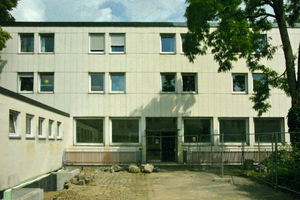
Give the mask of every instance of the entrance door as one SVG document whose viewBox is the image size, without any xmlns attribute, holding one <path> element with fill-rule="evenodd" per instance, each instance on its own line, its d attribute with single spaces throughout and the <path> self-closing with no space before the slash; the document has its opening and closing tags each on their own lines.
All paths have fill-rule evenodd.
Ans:
<svg viewBox="0 0 300 200">
<path fill-rule="evenodd" d="M 162 157 L 162 161 L 165 162 L 175 162 L 176 154 L 176 145 L 177 143 L 176 132 L 162 132 L 162 153 L 161 151 Z"/>
</svg>

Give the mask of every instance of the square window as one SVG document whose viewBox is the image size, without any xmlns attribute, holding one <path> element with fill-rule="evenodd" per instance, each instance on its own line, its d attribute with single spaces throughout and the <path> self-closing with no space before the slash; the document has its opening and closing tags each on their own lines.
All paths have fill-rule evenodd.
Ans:
<svg viewBox="0 0 300 200">
<path fill-rule="evenodd" d="M 232 75 L 233 81 L 233 92 L 241 92 L 245 93 L 247 91 L 246 76 L 247 75 L 241 74 L 234 74 Z"/>
<path fill-rule="evenodd" d="M 26 136 L 33 136 L 33 116 L 28 114 L 26 114 Z"/>
<path fill-rule="evenodd" d="M 27 93 L 32 93 L 34 88 L 34 77 L 33 73 L 20 73 L 18 74 L 19 80 L 19 92 L 25 93 L 29 92 Z"/>
<path fill-rule="evenodd" d="M 161 35 L 161 52 L 164 53 L 175 53 L 175 36 L 174 34 L 172 35 Z"/>
<path fill-rule="evenodd" d="M 265 143 L 269 143 L 276 142 L 276 133 L 277 135 L 278 142 L 282 142 L 282 139 L 281 134 L 283 131 L 283 119 L 281 118 L 256 118 L 254 119 L 255 129 L 255 142 Z"/>
<path fill-rule="evenodd" d="M 18 124 L 19 126 L 18 119 L 19 112 L 10 110 L 9 113 L 9 135 L 19 135 L 19 129 Z"/>
<path fill-rule="evenodd" d="M 104 92 L 104 74 L 102 73 L 90 73 L 90 92 Z"/>
<path fill-rule="evenodd" d="M 49 124 L 48 129 L 48 134 L 49 138 L 53 138 L 54 134 L 53 135 L 54 128 L 53 130 L 54 121 L 53 120 L 49 120 L 49 122 L 48 126 Z"/>
<path fill-rule="evenodd" d="M 40 52 L 41 51 L 43 53 L 53 53 L 54 51 L 54 34 L 40 34 L 41 46 Z"/>
<path fill-rule="evenodd" d="M 246 142 L 246 120 L 244 119 L 221 119 L 219 120 L 220 128 L 220 140 L 222 143 L 222 134 L 224 134 L 224 142 Z"/>
<path fill-rule="evenodd" d="M 20 34 L 20 52 L 23 53 L 33 53 L 34 51 L 34 34 L 32 33 L 23 33 L 25 34 Z"/>
<path fill-rule="evenodd" d="M 104 40 L 105 38 L 104 34 L 96 33 L 92 33 L 88 34 L 90 35 L 90 52 L 93 53 L 104 53 L 105 45 Z"/>
<path fill-rule="evenodd" d="M 196 118 L 193 118 L 189 119 L 184 119 L 184 142 L 189 143 L 206 142 L 210 142 L 211 140 L 211 120 L 209 119 Z"/>
<path fill-rule="evenodd" d="M 196 92 L 196 85 L 197 81 L 196 74 L 182 74 L 182 84 L 183 84 L 182 86 L 183 92 Z"/>
<path fill-rule="evenodd" d="M 124 94 L 125 90 L 125 74 L 123 73 L 117 73 L 109 75 L 111 76 L 111 92 L 123 92 Z"/>
<path fill-rule="evenodd" d="M 40 90 L 38 91 L 43 92 L 54 92 L 54 73 L 40 73 Z"/>
<path fill-rule="evenodd" d="M 174 73 L 175 74 L 171 73 L 173 74 L 161 74 L 162 86 L 162 92 L 175 92 L 176 90 L 176 85 L 175 87 L 176 79 L 176 74 Z"/>
<path fill-rule="evenodd" d="M 125 53 L 125 34 L 110 34 L 111 42 L 111 52 L 114 53 Z"/>
<path fill-rule="evenodd" d="M 103 143 L 104 126 L 103 119 L 99 119 L 95 118 L 96 119 L 76 119 L 76 143 Z"/>
<path fill-rule="evenodd" d="M 56 129 L 57 133 L 57 138 L 61 138 L 61 122 L 57 122 L 57 131 Z"/>
<path fill-rule="evenodd" d="M 38 125 L 38 135 L 39 137 L 43 137 L 44 135 L 44 118 L 39 118 Z"/>
<path fill-rule="evenodd" d="M 263 51 L 263 50 L 266 46 L 267 42 L 267 34 L 261 34 L 257 35 L 254 39 L 254 40 L 253 44 L 256 51 L 257 52 L 259 53 Z"/>
<path fill-rule="evenodd" d="M 266 78 L 264 74 L 253 74 L 253 91 L 255 92 L 260 88 L 268 87 L 266 83 L 266 79 L 264 78 Z"/>
<path fill-rule="evenodd" d="M 112 124 L 112 142 L 115 143 L 139 143 L 139 120 L 137 119 L 113 119 L 111 120 Z"/>
</svg>

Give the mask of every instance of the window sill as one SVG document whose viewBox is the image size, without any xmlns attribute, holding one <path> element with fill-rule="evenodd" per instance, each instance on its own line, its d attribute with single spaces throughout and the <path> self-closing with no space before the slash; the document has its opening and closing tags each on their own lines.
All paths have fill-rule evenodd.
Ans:
<svg viewBox="0 0 300 200">
<path fill-rule="evenodd" d="M 34 55 L 34 52 L 20 52 L 17 54 L 24 55 Z"/>
<path fill-rule="evenodd" d="M 141 146 L 141 143 L 110 143 L 111 146 Z"/>
<path fill-rule="evenodd" d="M 52 92 L 46 92 L 40 91 L 37 93 L 42 94 L 54 94 L 53 90 Z"/>
<path fill-rule="evenodd" d="M 21 139 L 21 136 L 16 134 L 9 134 L 9 139 Z"/>
<path fill-rule="evenodd" d="M 249 93 L 245 92 L 234 92 L 233 90 L 232 94 L 235 95 L 247 95 Z"/>
<path fill-rule="evenodd" d="M 160 52 L 160 55 L 176 55 L 176 52 Z"/>
<path fill-rule="evenodd" d="M 122 55 L 127 53 L 124 52 L 111 52 L 108 54 L 113 55 Z"/>
<path fill-rule="evenodd" d="M 125 94 L 125 92 L 121 91 L 111 91 L 110 94 Z"/>
<path fill-rule="evenodd" d="M 35 92 L 31 91 L 19 91 L 20 94 L 33 94 Z"/>
<path fill-rule="evenodd" d="M 38 136 L 38 139 L 41 140 L 46 140 L 46 137 L 44 136 Z"/>
<path fill-rule="evenodd" d="M 185 142 L 184 141 L 183 146 L 198 146 L 196 145 L 210 146 L 211 144 L 211 142 L 200 142 L 196 143 L 198 142 L 194 142 L 188 143 L 190 142 Z"/>
<path fill-rule="evenodd" d="M 184 92 L 183 90 L 182 94 L 197 94 L 197 92 L 196 91 Z"/>
<path fill-rule="evenodd" d="M 58 137 L 55 139 L 59 140 L 62 140 L 62 137 Z"/>
<path fill-rule="evenodd" d="M 55 140 L 55 138 L 54 137 L 50 137 L 47 139 L 51 140 Z"/>
<path fill-rule="evenodd" d="M 89 91 L 89 94 L 105 94 L 105 92 L 103 91 Z"/>
<path fill-rule="evenodd" d="M 177 92 L 160 92 L 160 94 L 177 94 Z"/>
<path fill-rule="evenodd" d="M 82 146 L 104 146 L 104 143 L 76 143 L 73 145 Z"/>
<path fill-rule="evenodd" d="M 27 135 L 26 138 L 26 140 L 35 140 L 35 137 L 31 135 Z"/>
<path fill-rule="evenodd" d="M 89 52 L 90 55 L 105 55 L 105 52 Z"/>
<path fill-rule="evenodd" d="M 52 52 L 39 52 L 39 54 L 48 55 L 52 55 L 56 53 Z"/>
<path fill-rule="evenodd" d="M 223 146 L 221 145 L 228 146 L 235 146 L 236 147 L 249 146 L 249 144 L 244 142 L 224 142 L 223 145 L 221 141 L 218 145 L 219 146 Z"/>
</svg>

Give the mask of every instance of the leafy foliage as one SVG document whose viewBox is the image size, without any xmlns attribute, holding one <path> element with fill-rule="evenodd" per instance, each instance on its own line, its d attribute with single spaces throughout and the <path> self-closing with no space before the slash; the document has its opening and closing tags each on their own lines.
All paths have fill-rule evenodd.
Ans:
<svg viewBox="0 0 300 200">
<path fill-rule="evenodd" d="M 0 3 L 0 25 L 4 23 L 5 22 L 11 22 L 15 20 L 13 16 L 11 15 L 9 11 L 13 11 L 11 10 L 17 6 L 17 4 L 18 0 L 1 0 Z M 7 40 L 11 38 L 11 37 L 8 32 L 4 31 L 0 26 L 0 51 L 7 46 L 5 44 Z"/>
<path fill-rule="evenodd" d="M 289 0 L 285 1 L 281 0 L 186 0 L 188 5 L 185 15 L 187 19 L 187 25 L 189 30 L 185 38 L 184 46 L 185 54 L 191 63 L 195 61 L 197 55 L 205 55 L 209 48 L 214 55 L 214 59 L 219 65 L 218 72 L 226 72 L 232 70 L 235 62 L 239 59 L 245 60 L 247 66 L 251 72 L 259 72 L 265 74 L 267 86 L 260 87 L 255 91 L 255 95 L 249 99 L 254 103 L 253 108 L 258 112 L 259 117 L 271 107 L 267 101 L 270 96 L 270 92 L 271 88 L 277 88 L 281 89 L 294 98 L 293 91 L 300 89 L 295 87 L 296 82 L 294 60 L 291 60 L 292 51 L 287 33 L 286 23 L 293 27 L 299 19 L 300 13 L 300 0 Z M 282 40 L 287 61 L 286 71 L 280 73 L 265 65 L 260 62 L 263 59 L 271 60 L 278 47 L 270 45 L 271 37 L 266 37 L 265 32 L 271 29 L 274 17 L 279 23 L 280 34 L 284 36 Z M 275 12 L 268 12 L 268 7 Z"/>
</svg>

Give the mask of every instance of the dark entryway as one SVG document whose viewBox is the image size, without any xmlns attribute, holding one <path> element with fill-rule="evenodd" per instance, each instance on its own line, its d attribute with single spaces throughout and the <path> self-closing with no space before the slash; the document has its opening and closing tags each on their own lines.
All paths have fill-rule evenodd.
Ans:
<svg viewBox="0 0 300 200">
<path fill-rule="evenodd" d="M 177 134 L 178 130 L 176 129 L 177 125 L 177 118 L 169 118 L 163 117 L 165 118 L 146 118 L 146 130 L 147 158 L 147 162 L 177 162 Z"/>
</svg>

